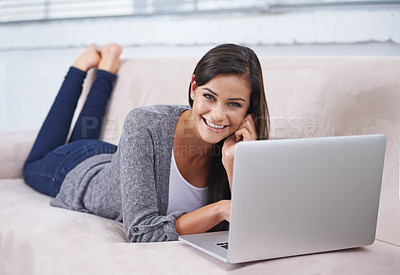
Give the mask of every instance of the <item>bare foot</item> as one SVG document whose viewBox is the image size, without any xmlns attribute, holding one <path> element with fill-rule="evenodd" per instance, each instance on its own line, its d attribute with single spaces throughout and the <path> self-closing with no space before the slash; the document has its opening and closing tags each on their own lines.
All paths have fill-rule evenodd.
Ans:
<svg viewBox="0 0 400 275">
<path fill-rule="evenodd" d="M 102 47 L 100 51 L 101 55 L 101 60 L 99 64 L 98 69 L 108 71 L 115 74 L 118 70 L 119 66 L 119 58 L 122 52 L 122 48 L 119 44 L 115 43 L 112 43 L 108 45 L 103 47 Z"/>
<path fill-rule="evenodd" d="M 93 43 L 86 48 L 83 52 L 75 61 L 73 65 L 73 67 L 77 68 L 83 71 L 87 71 L 91 68 L 96 67 L 99 63 L 101 58 L 99 52 L 98 53 L 96 44 Z"/>
</svg>

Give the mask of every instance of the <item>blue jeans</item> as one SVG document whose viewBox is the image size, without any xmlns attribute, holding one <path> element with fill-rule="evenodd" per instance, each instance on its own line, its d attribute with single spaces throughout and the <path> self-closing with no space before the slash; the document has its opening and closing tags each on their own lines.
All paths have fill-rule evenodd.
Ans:
<svg viewBox="0 0 400 275">
<path fill-rule="evenodd" d="M 94 155 L 106 153 L 111 154 L 116 152 L 118 146 L 98 140 L 101 130 L 102 122 L 110 95 L 112 91 L 113 85 L 116 79 L 116 75 L 102 70 L 97 71 L 96 78 L 92 86 L 83 108 L 78 118 L 74 127 L 70 138 L 67 143 L 67 138 L 76 106 L 82 91 L 82 85 L 87 73 L 71 66 L 49 112 L 40 130 L 33 146 L 24 165 L 23 172 L 25 183 L 41 193 L 54 197 L 58 194 L 62 183 L 65 177 L 73 168 L 86 159 Z"/>
</svg>

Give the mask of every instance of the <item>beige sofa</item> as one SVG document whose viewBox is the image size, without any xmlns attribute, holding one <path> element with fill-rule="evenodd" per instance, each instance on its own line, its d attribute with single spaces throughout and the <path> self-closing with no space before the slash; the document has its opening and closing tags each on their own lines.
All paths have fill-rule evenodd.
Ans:
<svg viewBox="0 0 400 275">
<path fill-rule="evenodd" d="M 376 239 L 375 243 L 369 247 L 234 265 L 223 263 L 180 242 L 158 243 L 126 243 L 124 229 L 120 223 L 95 216 L 56 208 L 49 206 L 50 197 L 39 194 L 24 184 L 22 177 L 22 166 L 38 130 L 8 133 L 0 133 L 0 274 L 152 274 L 156 273 L 203 274 L 400 274 L 400 209 L 399 186 L 400 126 L 400 58 L 342 57 L 310 57 L 296 58 L 268 57 L 262 59 L 266 89 L 271 114 L 272 138 L 292 138 L 322 136 L 382 133 L 387 136 L 387 147 Z M 117 144 L 125 115 L 136 106 L 160 103 L 186 103 L 189 81 L 197 59 L 135 59 L 123 61 L 107 113 L 102 134 L 103 140 Z M 86 95 L 91 79 L 90 74 L 83 90 Z"/>
</svg>

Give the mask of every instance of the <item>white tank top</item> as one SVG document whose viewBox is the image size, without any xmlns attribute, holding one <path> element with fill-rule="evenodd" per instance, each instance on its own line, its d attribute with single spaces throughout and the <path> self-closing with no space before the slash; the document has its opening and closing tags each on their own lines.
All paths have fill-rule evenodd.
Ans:
<svg viewBox="0 0 400 275">
<path fill-rule="evenodd" d="M 188 213 L 202 207 L 206 204 L 207 194 L 207 187 L 201 188 L 196 187 L 192 185 L 187 181 L 184 178 L 180 173 L 176 164 L 173 151 L 172 153 L 170 174 L 169 181 L 169 199 L 168 204 L 167 215 L 179 210 L 184 211 Z"/>
</svg>

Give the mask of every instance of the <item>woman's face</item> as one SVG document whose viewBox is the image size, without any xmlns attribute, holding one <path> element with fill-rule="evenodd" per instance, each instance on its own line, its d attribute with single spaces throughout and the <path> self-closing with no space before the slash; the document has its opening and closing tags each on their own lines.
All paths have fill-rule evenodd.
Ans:
<svg viewBox="0 0 400 275">
<path fill-rule="evenodd" d="M 233 75 L 216 75 L 213 79 L 204 85 L 198 86 L 192 81 L 191 97 L 193 101 L 192 113 L 194 121 L 194 126 L 201 138 L 206 142 L 210 144 L 215 144 L 232 134 L 237 130 L 242 123 L 247 113 L 250 103 L 250 99 L 251 89 L 250 84 L 246 79 L 241 76 Z"/>
</svg>

